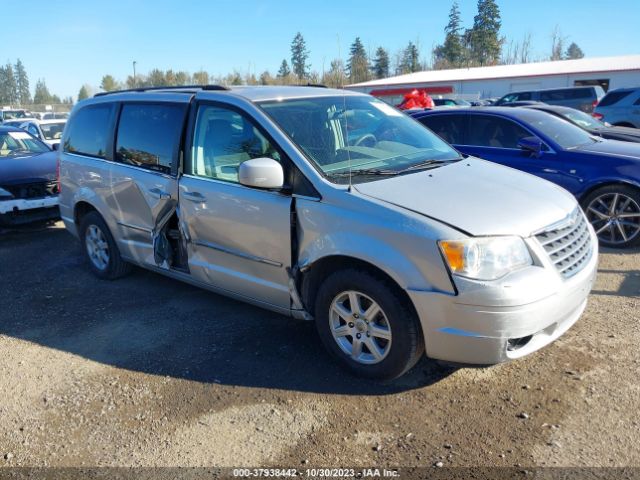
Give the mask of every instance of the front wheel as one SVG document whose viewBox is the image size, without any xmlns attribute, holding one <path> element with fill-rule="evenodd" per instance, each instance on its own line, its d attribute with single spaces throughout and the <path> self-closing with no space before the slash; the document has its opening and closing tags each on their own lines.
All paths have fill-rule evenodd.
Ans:
<svg viewBox="0 0 640 480">
<path fill-rule="evenodd" d="M 623 185 L 611 185 L 597 189 L 586 197 L 582 203 L 588 220 L 593 226 L 602 246 L 617 248 L 627 248 L 640 244 L 640 190 Z"/>
<path fill-rule="evenodd" d="M 365 271 L 351 269 L 332 273 L 321 285 L 315 304 L 315 318 L 317 330 L 324 345 L 334 358 L 356 375 L 382 380 L 389 380 L 399 377 L 411 368 L 418 360 L 424 351 L 424 344 L 418 320 L 413 310 L 406 300 L 400 296 L 394 285 Z"/>
<path fill-rule="evenodd" d="M 93 211 L 85 215 L 80 223 L 80 230 L 81 240 L 85 257 L 93 273 L 100 278 L 112 280 L 123 276 L 130 272 L 132 266 L 123 260 L 120 255 L 117 245 L 106 224 L 101 216 L 97 212 Z"/>
</svg>

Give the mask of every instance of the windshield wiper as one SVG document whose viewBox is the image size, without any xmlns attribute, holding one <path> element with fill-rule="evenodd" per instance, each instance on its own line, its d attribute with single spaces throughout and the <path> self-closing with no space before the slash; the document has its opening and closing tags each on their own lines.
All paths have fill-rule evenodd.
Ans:
<svg viewBox="0 0 640 480">
<path fill-rule="evenodd" d="M 327 175 L 334 177 L 344 177 L 360 175 L 387 175 L 391 176 L 396 175 L 400 172 L 398 171 L 379 169 L 357 169 L 350 172 L 349 171 L 334 173 L 327 173 Z"/>
<path fill-rule="evenodd" d="M 458 158 L 445 160 L 429 160 L 415 164 L 399 171 L 398 173 L 401 173 L 416 170 L 423 169 L 448 163 L 462 160 L 462 157 Z"/>
</svg>

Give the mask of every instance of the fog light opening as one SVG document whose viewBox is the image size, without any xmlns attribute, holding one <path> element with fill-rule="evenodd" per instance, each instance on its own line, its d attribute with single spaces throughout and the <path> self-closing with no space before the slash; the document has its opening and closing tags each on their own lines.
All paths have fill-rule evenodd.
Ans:
<svg viewBox="0 0 640 480">
<path fill-rule="evenodd" d="M 527 345 L 531 339 L 532 339 L 533 335 L 529 335 L 527 336 L 518 338 L 514 338 L 508 339 L 507 344 L 507 351 L 516 351 L 523 347 Z"/>
</svg>

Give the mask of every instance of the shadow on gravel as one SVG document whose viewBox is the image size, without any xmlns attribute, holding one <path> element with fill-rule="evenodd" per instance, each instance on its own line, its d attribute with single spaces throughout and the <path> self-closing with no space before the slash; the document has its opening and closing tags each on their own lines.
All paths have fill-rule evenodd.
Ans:
<svg viewBox="0 0 640 480">
<path fill-rule="evenodd" d="M 139 268 L 128 277 L 112 282 L 99 280 L 90 274 L 81 257 L 79 244 L 62 228 L 33 228 L 0 234 L 0 291 L 5 292 L 0 309 L 0 333 L 117 367 L 154 375 L 168 376 L 200 382 L 332 394 L 361 395 L 384 395 L 431 385 L 453 373 L 455 368 L 441 366 L 425 359 L 398 381 L 383 384 L 352 377 L 331 361 L 321 345 L 312 322 L 301 322 L 208 292 Z"/>
</svg>

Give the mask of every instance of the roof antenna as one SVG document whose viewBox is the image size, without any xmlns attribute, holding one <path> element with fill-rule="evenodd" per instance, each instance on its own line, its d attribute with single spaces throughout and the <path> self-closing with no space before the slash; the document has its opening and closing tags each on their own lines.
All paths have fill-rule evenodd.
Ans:
<svg viewBox="0 0 640 480">
<path fill-rule="evenodd" d="M 344 131 L 343 140 L 345 144 L 348 160 L 349 175 L 348 178 L 348 188 L 347 190 L 350 194 L 352 191 L 352 165 L 349 147 L 349 138 L 348 124 L 346 112 L 347 111 L 346 98 L 346 92 L 344 88 L 344 75 L 340 75 L 340 87 L 343 91 L 343 112 L 342 117 L 344 120 Z M 338 57 L 342 62 L 340 43 L 340 38 L 339 34 L 336 34 L 337 38 L 338 53 Z"/>
</svg>

